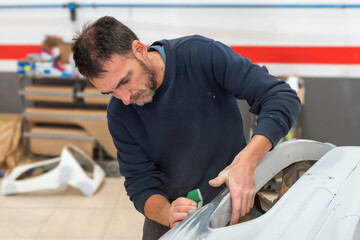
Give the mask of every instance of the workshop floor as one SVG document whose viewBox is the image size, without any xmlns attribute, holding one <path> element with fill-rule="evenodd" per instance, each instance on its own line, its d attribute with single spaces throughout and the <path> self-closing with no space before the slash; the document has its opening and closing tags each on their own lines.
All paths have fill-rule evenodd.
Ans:
<svg viewBox="0 0 360 240">
<path fill-rule="evenodd" d="M 136 240 L 141 239 L 144 217 L 136 211 L 127 196 L 123 184 L 123 177 L 119 178 L 109 178 L 105 179 L 104 183 L 92 197 L 87 197 L 83 195 L 76 189 L 69 187 L 61 189 L 56 191 L 33 194 L 26 194 L 10 196 L 4 196 L 0 194 L 0 240 L 91 240 L 113 240 L 117 239 L 126 240 Z"/>
</svg>

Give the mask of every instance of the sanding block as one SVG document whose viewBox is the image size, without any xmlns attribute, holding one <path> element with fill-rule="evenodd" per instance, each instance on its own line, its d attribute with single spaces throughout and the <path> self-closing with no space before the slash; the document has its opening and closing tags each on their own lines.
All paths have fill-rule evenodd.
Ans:
<svg viewBox="0 0 360 240">
<path fill-rule="evenodd" d="M 201 194 L 200 189 L 196 189 L 191 191 L 187 194 L 187 198 L 192 200 L 196 202 L 197 204 L 198 209 L 200 209 L 202 207 L 203 203 L 203 199 Z M 187 212 L 187 216 L 189 216 L 195 213 L 197 211 L 192 209 Z"/>
</svg>

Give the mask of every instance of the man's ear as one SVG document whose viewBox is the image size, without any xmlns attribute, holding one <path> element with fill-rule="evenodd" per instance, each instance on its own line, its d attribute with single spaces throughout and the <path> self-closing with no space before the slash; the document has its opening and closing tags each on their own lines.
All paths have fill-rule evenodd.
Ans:
<svg viewBox="0 0 360 240">
<path fill-rule="evenodd" d="M 137 40 L 134 40 L 132 44 L 132 49 L 135 56 L 139 58 L 145 58 L 143 57 L 147 58 L 147 54 L 148 54 L 146 45 L 141 42 Z"/>
</svg>

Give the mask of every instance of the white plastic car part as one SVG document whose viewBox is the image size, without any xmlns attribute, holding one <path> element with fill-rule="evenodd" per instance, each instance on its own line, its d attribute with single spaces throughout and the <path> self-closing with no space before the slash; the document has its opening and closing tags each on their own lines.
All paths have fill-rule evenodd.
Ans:
<svg viewBox="0 0 360 240">
<path fill-rule="evenodd" d="M 295 162 L 303 160 L 318 160 L 285 194 L 268 212 L 259 217 L 249 221 L 230 226 L 225 226 L 231 218 L 231 206 L 230 195 L 227 188 L 208 204 L 165 234 L 161 239 L 178 239 L 185 240 L 202 239 L 206 240 L 225 239 L 233 240 L 252 239 L 258 240 L 263 239 L 314 239 L 318 240 L 339 239 L 360 239 L 360 193 L 357 189 L 360 181 L 360 147 L 336 147 L 330 144 L 326 144 L 313 141 L 299 140 L 280 144 L 261 161 L 255 172 L 256 188 L 258 190 L 277 173 L 284 168 Z"/>
<path fill-rule="evenodd" d="M 42 161 L 37 163 L 22 165 L 14 168 L 10 175 L 2 180 L 1 192 L 5 195 L 23 193 L 37 191 L 41 190 L 56 189 L 64 184 L 68 184 L 80 190 L 85 196 L 92 196 L 96 191 L 104 179 L 105 173 L 102 168 L 86 155 L 79 149 L 73 146 L 65 146 L 62 150 L 60 157 Z M 19 177 L 36 169 L 41 169 L 45 172 L 38 176 L 28 177 L 20 180 Z"/>
</svg>

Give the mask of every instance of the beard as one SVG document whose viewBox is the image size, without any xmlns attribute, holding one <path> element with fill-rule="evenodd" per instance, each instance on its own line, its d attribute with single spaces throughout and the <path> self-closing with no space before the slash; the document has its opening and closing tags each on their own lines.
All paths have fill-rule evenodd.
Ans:
<svg viewBox="0 0 360 240">
<path fill-rule="evenodd" d="M 144 71 L 147 75 L 147 80 L 145 84 L 146 90 L 141 90 L 139 91 L 135 94 L 131 96 L 130 101 L 131 104 L 135 104 L 139 106 L 143 106 L 147 103 L 151 103 L 156 92 L 157 85 L 157 81 L 155 71 L 149 67 L 147 66 L 141 61 L 137 58 L 136 59 Z"/>
</svg>

